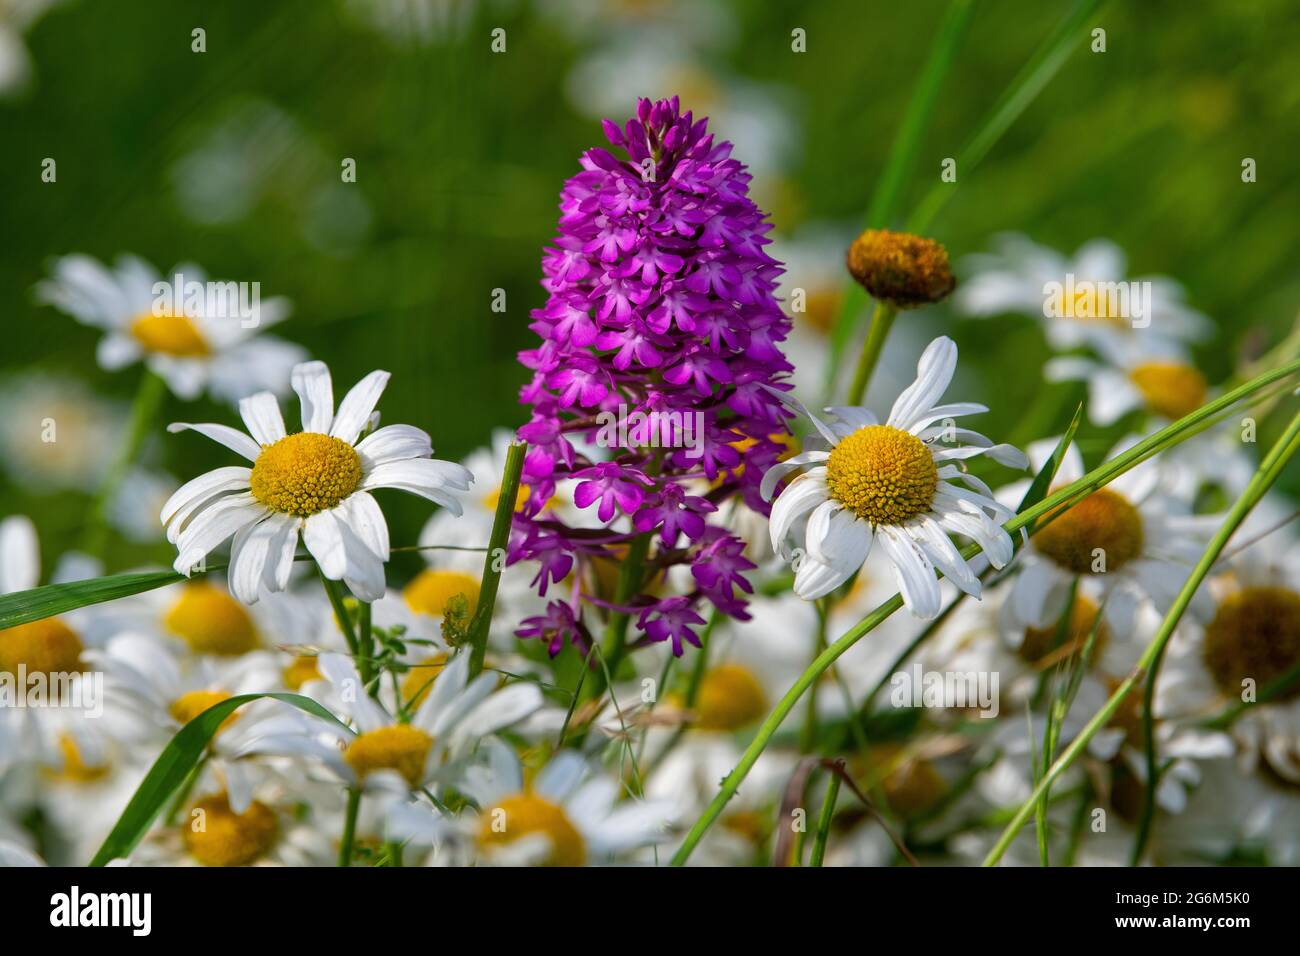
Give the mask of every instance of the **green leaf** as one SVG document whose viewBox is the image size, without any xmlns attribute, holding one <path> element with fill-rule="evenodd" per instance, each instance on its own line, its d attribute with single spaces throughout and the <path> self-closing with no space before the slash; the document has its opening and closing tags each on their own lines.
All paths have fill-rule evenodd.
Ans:
<svg viewBox="0 0 1300 956">
<path fill-rule="evenodd" d="M 42 619 L 90 605 L 101 603 L 144 592 L 186 580 L 184 576 L 172 571 L 149 571 L 122 574 L 82 581 L 54 584 L 0 596 L 0 630 Z"/>
<path fill-rule="evenodd" d="M 243 704 L 265 698 L 280 700 L 305 712 L 345 727 L 334 715 L 313 699 L 293 693 L 259 693 L 235 696 L 219 702 L 197 716 L 179 730 L 163 750 L 141 783 L 110 833 L 89 864 L 95 867 L 103 866 L 112 860 L 127 857 L 147 832 L 172 795 L 182 784 L 197 764 L 209 743 L 223 722 Z"/>
<path fill-rule="evenodd" d="M 1084 406 L 1080 403 L 1069 425 L 1049 458 L 1036 475 L 1017 508 L 1017 513 L 1021 513 L 1041 502 L 1048 492 L 1066 453 L 1072 442 L 1081 422 Z"/>
</svg>

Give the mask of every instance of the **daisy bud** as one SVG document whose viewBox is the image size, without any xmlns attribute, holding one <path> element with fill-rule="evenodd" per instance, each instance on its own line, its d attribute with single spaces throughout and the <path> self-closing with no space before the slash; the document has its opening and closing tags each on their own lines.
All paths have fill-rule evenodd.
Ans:
<svg viewBox="0 0 1300 956">
<path fill-rule="evenodd" d="M 923 237 L 885 230 L 866 230 L 854 241 L 847 254 L 848 269 L 854 278 L 874 299 L 888 303 L 898 309 L 908 309 L 941 301 L 949 295 L 955 286 L 947 252 L 941 244 Z"/>
</svg>

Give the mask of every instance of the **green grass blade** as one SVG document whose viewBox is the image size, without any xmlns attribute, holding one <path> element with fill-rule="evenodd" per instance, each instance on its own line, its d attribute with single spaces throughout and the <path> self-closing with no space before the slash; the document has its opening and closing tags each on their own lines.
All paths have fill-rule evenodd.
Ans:
<svg viewBox="0 0 1300 956">
<path fill-rule="evenodd" d="M 1056 74 L 1085 38 L 1081 28 L 1102 4 L 1104 0 L 1079 0 L 1015 78 L 957 158 L 958 177 L 968 177 L 993 146 Z M 937 182 L 916 208 L 907 224 L 908 232 L 925 231 L 954 191 L 955 183 Z"/>
<path fill-rule="evenodd" d="M 954 0 L 941 23 L 929 56 L 890 149 L 885 168 L 874 190 L 864 223 L 865 228 L 888 226 L 895 218 L 907 182 L 916 165 L 916 158 L 942 83 L 954 59 L 958 45 L 967 25 L 972 7 L 972 0 Z M 856 319 L 867 303 L 867 295 L 858 285 L 850 282 L 842 299 L 831 336 L 831 357 L 827 367 L 825 388 L 828 398 L 832 395 L 840 359 L 855 329 Z"/>
<path fill-rule="evenodd" d="M 147 571 L 128 573 L 81 581 L 54 584 L 0 596 L 0 630 L 27 623 L 91 605 L 119 599 L 186 580 L 184 576 L 172 571 Z"/>
<path fill-rule="evenodd" d="M 219 702 L 190 721 L 167 744 L 139 786 L 111 831 L 89 864 L 95 867 L 103 866 L 115 859 L 126 858 L 146 833 L 173 794 L 182 784 L 201 758 L 208 744 L 222 723 L 243 704 L 266 697 L 280 700 L 308 713 L 344 726 L 333 714 L 311 698 L 291 693 L 259 693 L 235 696 Z"/>
</svg>

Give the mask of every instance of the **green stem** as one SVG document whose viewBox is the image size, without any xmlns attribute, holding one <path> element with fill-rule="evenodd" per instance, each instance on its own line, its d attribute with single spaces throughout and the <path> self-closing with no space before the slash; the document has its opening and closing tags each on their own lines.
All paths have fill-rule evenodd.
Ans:
<svg viewBox="0 0 1300 956">
<path fill-rule="evenodd" d="M 1063 487 L 1017 515 L 1002 527 L 1010 533 L 1032 526 L 1038 518 L 1080 499 L 1175 442 L 1194 433 L 1199 425 L 1252 393 L 1300 370 L 1300 359 L 1258 377 L 1160 430 L 1081 478 Z M 895 594 L 834 642 L 802 673 L 764 721 L 732 772 L 725 778 L 719 791 L 692 828 L 673 858 L 672 865 L 683 865 L 707 830 L 712 826 L 801 696 L 833 662 L 902 605 L 901 595 Z M 963 556 L 969 558 L 979 550 L 975 544 L 962 550 Z"/>
<path fill-rule="evenodd" d="M 504 557 L 515 512 L 527 444 L 520 442 L 509 446 L 481 580 L 478 605 L 471 625 L 469 639 L 471 646 L 470 654 L 469 679 L 474 679 L 483 669 L 490 630 Z"/>
<path fill-rule="evenodd" d="M 897 313 L 895 308 L 883 302 L 878 302 L 874 311 L 869 330 L 859 357 L 854 378 L 847 397 L 847 404 L 853 406 L 861 404 L 874 369 L 877 365 L 885 343 Z"/>
<path fill-rule="evenodd" d="M 832 774 L 822 806 L 817 832 L 811 855 L 810 867 L 821 867 L 824 857 L 830 829 L 840 786 L 840 775 Z"/>
<path fill-rule="evenodd" d="M 144 369 L 132 407 L 125 440 L 96 493 L 87 523 L 84 539 L 84 550 L 96 558 L 103 558 L 108 536 L 108 512 L 116 495 L 152 428 L 166 393 L 166 382 L 152 371 Z"/>
<path fill-rule="evenodd" d="M 613 603 L 623 606 L 635 596 L 642 586 L 644 562 L 648 553 L 653 532 L 648 532 L 634 538 L 629 546 L 627 555 L 621 565 Z M 604 629 L 602 653 L 610 680 L 616 679 L 618 669 L 626 653 L 626 636 L 631 614 L 620 610 L 613 610 Z M 602 694 L 606 686 L 604 672 L 598 671 L 589 686 L 589 696 L 594 697 Z"/>
<path fill-rule="evenodd" d="M 1125 698 L 1150 673 L 1195 593 L 1213 566 L 1232 535 L 1255 505 L 1277 478 L 1288 461 L 1300 448 L 1300 413 L 1296 414 L 1281 439 L 1272 447 L 1240 498 L 1236 501 L 1194 568 L 1156 634 L 1133 670 L 1044 775 L 1027 801 L 1020 807 L 984 861 L 985 866 L 995 865 L 1001 858 L 1042 796 L 1062 773 L 1071 766 L 1097 732 L 1106 725 Z M 1154 781 L 1147 780 L 1148 787 L 1153 788 Z"/>
<path fill-rule="evenodd" d="M 359 787 L 349 789 L 343 829 L 338 860 L 338 867 L 347 867 L 351 865 L 354 843 L 356 825 L 362 793 Z"/>
<path fill-rule="evenodd" d="M 817 730 L 817 685 L 813 684 L 808 695 L 806 718 L 801 736 L 800 753 L 810 753 L 816 744 Z M 829 609 L 827 601 L 817 601 L 816 605 L 817 623 L 813 645 L 813 660 L 825 649 Z"/>
<path fill-rule="evenodd" d="M 352 617 L 347 608 L 341 584 L 326 577 L 318 568 L 322 584 L 349 649 L 351 655 L 356 663 L 364 682 L 368 663 L 363 657 Z"/>
</svg>

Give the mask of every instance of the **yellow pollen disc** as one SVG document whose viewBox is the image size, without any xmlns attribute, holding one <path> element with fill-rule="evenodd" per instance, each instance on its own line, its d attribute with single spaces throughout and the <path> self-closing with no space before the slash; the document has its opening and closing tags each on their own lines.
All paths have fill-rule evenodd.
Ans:
<svg viewBox="0 0 1300 956">
<path fill-rule="evenodd" d="M 81 656 L 83 645 L 77 635 L 59 618 L 47 618 L 0 630 L 0 673 L 16 674 L 21 664 L 28 675 L 40 674 L 74 673 L 83 671 Z"/>
<path fill-rule="evenodd" d="M 205 797 L 196 803 L 185 821 L 181 824 L 185 845 L 190 854 L 203 866 L 230 867 L 252 864 L 273 848 L 278 831 L 278 822 L 273 811 L 261 802 L 254 800 L 243 814 L 233 813 L 225 792 Z"/>
<path fill-rule="evenodd" d="M 359 777 L 363 778 L 370 773 L 381 769 L 396 770 L 412 787 L 418 786 L 423 778 L 425 765 L 433 740 L 423 731 L 408 724 L 397 724 L 361 734 L 350 743 L 344 753 L 344 758 Z"/>
<path fill-rule="evenodd" d="M 1129 329 L 1130 325 L 1118 301 L 1112 302 L 1112 297 L 1103 290 L 1099 291 L 1095 287 L 1090 291 L 1088 286 L 1076 286 L 1074 298 L 1068 300 L 1064 287 L 1056 294 L 1054 302 L 1054 312 L 1063 318 L 1085 322 L 1099 322 Z"/>
<path fill-rule="evenodd" d="M 253 496 L 272 510 L 304 517 L 335 507 L 356 490 L 362 476 L 360 459 L 352 446 L 338 438 L 313 432 L 303 432 L 284 437 L 273 444 L 264 446 L 252 469 L 250 484 Z"/>
<path fill-rule="evenodd" d="M 169 632 L 183 640 L 195 653 L 229 656 L 238 656 L 255 649 L 260 642 L 252 619 L 243 604 L 222 589 L 201 581 L 183 585 L 179 598 L 165 615 L 164 625 Z"/>
<path fill-rule="evenodd" d="M 170 708 L 170 714 L 178 723 L 186 724 L 216 704 L 228 699 L 232 696 L 228 692 L 213 690 L 194 690 L 183 694 L 173 702 Z M 217 733 L 221 732 L 238 719 L 238 713 L 234 712 L 219 724 Z"/>
<path fill-rule="evenodd" d="M 1048 524 L 1031 539 L 1037 549 L 1072 574 L 1115 572 L 1141 553 L 1144 541 L 1142 520 L 1136 508 L 1123 495 L 1104 487 L 1092 493 Z"/>
<path fill-rule="evenodd" d="M 317 658 L 313 655 L 298 655 L 284 668 L 283 675 L 284 684 L 291 690 L 297 691 L 305 684 L 311 681 L 322 679 L 317 662 Z"/>
<path fill-rule="evenodd" d="M 858 516 L 874 525 L 894 525 L 927 511 L 933 500 L 938 481 L 937 468 L 929 448 L 918 437 L 891 426 L 874 425 L 861 428 L 840 441 L 831 452 L 827 465 L 827 484 L 831 496 Z"/>
<path fill-rule="evenodd" d="M 449 600 L 459 594 L 465 597 L 470 615 L 474 612 L 479 596 L 480 580 L 472 575 L 459 571 L 424 569 L 403 589 L 403 596 L 409 608 L 414 612 L 437 616 L 442 616 Z"/>
<path fill-rule="evenodd" d="M 1055 621 L 1042 628 L 1027 628 L 1017 654 L 1028 663 L 1049 665 L 1065 657 L 1082 652 L 1097 620 L 1099 609 L 1095 602 L 1082 595 L 1076 595 L 1065 632 L 1060 643 L 1056 644 L 1058 625 Z M 1094 664 L 1100 659 L 1101 652 L 1109 637 L 1108 630 L 1103 622 L 1098 628 L 1091 658 Z"/>
<path fill-rule="evenodd" d="M 441 653 L 426 658 L 410 668 L 401 683 L 401 695 L 408 707 L 418 707 L 427 696 L 438 676 L 446 666 L 448 659 L 446 654 Z"/>
<path fill-rule="evenodd" d="M 550 840 L 551 852 L 542 865 L 575 867 L 584 865 L 586 859 L 585 842 L 562 808 L 540 797 L 530 794 L 519 794 L 505 799 L 485 811 L 480 820 L 479 843 L 485 847 L 508 845 L 524 837 L 540 833 Z"/>
<path fill-rule="evenodd" d="M 767 710 L 767 699 L 761 684 L 749 670 L 737 664 L 727 663 L 707 670 L 701 681 L 695 707 L 697 718 L 694 724 L 697 729 L 717 731 L 732 731 L 740 729 L 762 718 Z"/>
<path fill-rule="evenodd" d="M 1207 383 L 1201 372 L 1193 367 L 1177 362 L 1149 362 L 1134 367 L 1130 373 L 1131 380 L 1141 393 L 1146 404 L 1152 412 L 1171 419 L 1178 419 L 1193 412 L 1204 404 L 1207 392 Z"/>
<path fill-rule="evenodd" d="M 63 762 L 61 771 L 54 776 L 69 781 L 82 784 L 93 783 L 108 777 L 111 768 L 107 765 L 89 765 L 85 763 L 73 737 L 67 733 L 59 736 L 58 745 Z"/>
<path fill-rule="evenodd" d="M 1300 594 L 1282 587 L 1259 586 L 1244 588 L 1223 600 L 1205 633 L 1204 660 L 1217 685 L 1227 695 L 1237 697 L 1243 691 L 1242 680 L 1253 679 L 1257 690 L 1266 687 L 1300 662 Z M 1300 694 L 1300 682 L 1292 682 L 1289 686 L 1279 691 L 1275 699 L 1293 699 Z"/>
<path fill-rule="evenodd" d="M 192 321 L 184 315 L 177 316 L 169 314 L 157 315 L 147 312 L 139 315 L 132 321 L 128 331 L 146 351 L 178 357 L 194 358 L 208 356 L 212 350 Z"/>
</svg>

